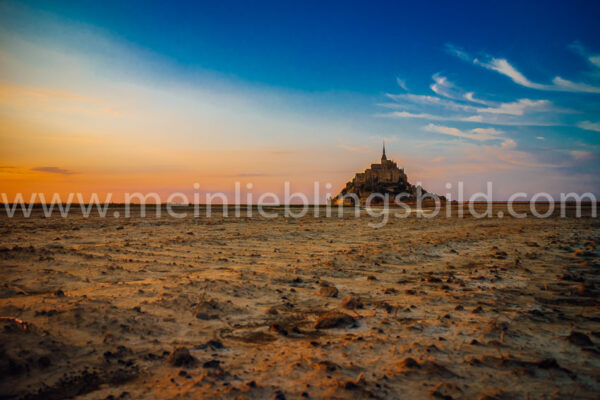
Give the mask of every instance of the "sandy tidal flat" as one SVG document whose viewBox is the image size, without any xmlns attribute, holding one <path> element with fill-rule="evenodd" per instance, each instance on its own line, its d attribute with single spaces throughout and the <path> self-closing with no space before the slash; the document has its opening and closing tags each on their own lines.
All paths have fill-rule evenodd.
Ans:
<svg viewBox="0 0 600 400">
<path fill-rule="evenodd" d="M 384 228 L 374 229 L 367 225 L 371 218 L 243 218 L 83 218 L 79 216 L 45 218 L 37 211 L 31 219 L 0 217 L 0 398 L 80 399 L 171 398 L 302 398 L 591 399 L 600 397 L 600 266 L 599 262 L 600 222 L 597 218 L 420 218 L 392 219 Z"/>
</svg>

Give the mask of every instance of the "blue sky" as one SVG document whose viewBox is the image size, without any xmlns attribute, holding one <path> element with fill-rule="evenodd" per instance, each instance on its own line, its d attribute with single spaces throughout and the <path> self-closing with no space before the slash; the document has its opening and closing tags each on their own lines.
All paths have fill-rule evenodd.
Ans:
<svg viewBox="0 0 600 400">
<path fill-rule="evenodd" d="M 499 197 L 522 190 L 600 192 L 600 180 L 595 172 L 600 163 L 600 5 L 596 2 L 506 2 L 491 5 L 480 2 L 378 2 L 376 7 L 366 2 L 134 2 L 57 2 L 3 2 L 1 6 L 2 82 L 18 88 L 59 91 L 101 100 L 123 117 L 118 122 L 95 119 L 86 114 L 78 123 L 118 130 L 123 135 L 137 138 L 135 120 L 126 120 L 133 108 L 158 120 L 150 123 L 157 147 L 170 130 L 167 117 L 155 116 L 157 108 L 178 121 L 188 121 L 180 136 L 192 144 L 183 147 L 218 153 L 226 148 L 249 152 L 250 173 L 240 163 L 230 175 L 271 175 L 272 164 L 263 164 L 265 151 L 298 153 L 285 178 L 309 181 L 302 171 L 338 186 L 378 156 L 381 139 L 387 138 L 391 155 L 405 167 L 409 176 L 424 182 L 428 187 L 443 194 L 445 181 L 465 180 L 472 191 L 480 190 L 487 179 L 500 183 Z M 36 111 L 40 124 L 77 132 L 77 125 L 66 126 L 58 110 L 12 98 L 2 105 L 2 115 L 13 120 Z M 20 144 L 9 140 L 13 166 L 32 168 L 60 160 L 19 158 Z M 79 162 L 51 166 L 84 174 L 103 173 Z M 330 154 L 337 162 L 316 157 L 311 168 L 301 166 L 306 154 Z M 189 116 L 197 112 L 211 117 L 211 124 Z M 170 159 L 162 167 L 176 171 L 180 167 Z M 159 93 L 168 93 L 183 102 L 168 101 Z M 219 142 L 210 127 L 219 126 Z M 198 166 L 200 180 L 206 168 Z M 185 109 L 194 102 L 196 109 Z"/>
</svg>

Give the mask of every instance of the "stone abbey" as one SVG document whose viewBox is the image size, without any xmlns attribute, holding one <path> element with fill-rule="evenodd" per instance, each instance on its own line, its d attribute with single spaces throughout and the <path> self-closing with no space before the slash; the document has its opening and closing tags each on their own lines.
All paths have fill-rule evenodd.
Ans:
<svg viewBox="0 0 600 400">
<path fill-rule="evenodd" d="M 354 198 L 358 197 L 360 203 L 364 203 L 369 196 L 373 193 L 388 194 L 392 202 L 394 197 L 402 192 L 407 194 L 402 200 L 407 201 L 415 199 L 418 192 L 418 187 L 410 184 L 405 173 L 403 168 L 399 168 L 396 162 L 387 159 L 384 142 L 381 163 L 374 163 L 367 169 L 363 172 L 356 173 L 355 177 L 350 181 L 346 185 L 338 196 L 332 200 L 336 203 L 342 202 L 351 204 L 355 202 Z M 423 194 L 427 192 L 421 188 L 421 193 Z"/>
</svg>

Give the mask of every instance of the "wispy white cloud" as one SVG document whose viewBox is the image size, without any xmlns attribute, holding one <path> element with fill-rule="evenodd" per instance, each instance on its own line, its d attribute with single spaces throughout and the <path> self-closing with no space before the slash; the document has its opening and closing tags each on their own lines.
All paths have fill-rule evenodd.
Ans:
<svg viewBox="0 0 600 400">
<path fill-rule="evenodd" d="M 498 130 L 494 128 L 476 128 L 471 130 L 474 133 L 483 134 L 496 135 L 500 135 L 504 133 L 503 131 Z"/>
<path fill-rule="evenodd" d="M 470 62 L 472 61 L 472 57 L 466 52 L 462 49 L 450 43 L 446 43 L 445 47 L 447 52 L 465 61 L 469 61 Z"/>
<path fill-rule="evenodd" d="M 516 142 L 512 139 L 509 138 L 502 142 L 501 147 L 505 149 L 512 149 L 516 148 Z"/>
<path fill-rule="evenodd" d="M 429 95 L 409 94 L 385 94 L 388 98 L 394 101 L 397 105 L 393 103 L 385 103 L 380 105 L 390 108 L 404 107 L 408 104 L 414 104 L 439 107 L 447 109 L 475 114 L 482 113 L 521 116 L 527 112 L 548 112 L 552 111 L 569 112 L 573 112 L 570 110 L 556 108 L 549 100 L 542 99 L 538 100 L 525 99 L 519 99 L 515 101 L 502 103 L 492 102 L 475 99 L 472 91 L 460 96 L 464 100 L 481 104 L 486 105 L 486 107 L 477 106 L 459 101 L 453 100 L 456 96 L 452 93 L 452 99 Z M 441 92 L 438 87 L 436 92 Z M 445 94 L 450 96 L 450 93 Z"/>
<path fill-rule="evenodd" d="M 439 115 L 428 113 L 417 113 L 402 110 L 404 111 L 396 111 L 374 114 L 375 117 L 404 119 L 402 118 L 424 119 L 434 121 L 453 121 L 458 122 L 481 123 L 492 125 L 509 126 L 559 126 L 563 125 L 562 123 L 540 120 L 523 120 L 520 116 L 497 114 L 492 113 L 473 115 Z"/>
<path fill-rule="evenodd" d="M 524 115 L 525 111 L 529 110 L 541 112 L 550 111 L 551 102 L 547 100 L 540 100 L 520 99 L 516 101 L 508 103 L 501 103 L 496 106 L 492 106 L 484 108 L 478 108 L 476 112 L 483 113 L 501 114 L 514 115 Z"/>
<path fill-rule="evenodd" d="M 475 93 L 473 92 L 468 92 L 464 94 L 464 98 L 469 101 L 473 103 L 476 103 L 486 105 L 491 105 L 491 103 L 487 101 L 475 98 Z"/>
<path fill-rule="evenodd" d="M 537 161 L 532 153 L 513 150 L 515 148 L 504 147 L 504 142 L 500 149 L 497 150 L 495 156 L 498 160 L 516 167 L 535 168 L 545 169 L 550 168 L 558 168 L 565 167 L 567 163 L 550 163 Z"/>
<path fill-rule="evenodd" d="M 396 80 L 397 84 L 404 90 L 408 92 L 409 91 L 406 85 L 406 84 L 405 80 L 402 79 L 397 77 Z"/>
<path fill-rule="evenodd" d="M 575 92 L 596 93 L 600 93 L 600 87 L 599 87 L 584 83 L 580 83 L 569 81 L 558 76 L 553 79 L 554 86 L 551 86 L 548 90 L 558 90 L 568 92 Z"/>
<path fill-rule="evenodd" d="M 493 133 L 488 130 L 482 129 L 474 129 L 467 132 L 460 130 L 456 128 L 433 124 L 431 123 L 423 127 L 423 130 L 436 133 L 452 136 L 470 139 L 479 141 L 498 140 L 500 132 L 492 129 Z"/>
<path fill-rule="evenodd" d="M 446 78 L 438 73 L 433 75 L 434 83 L 430 85 L 430 89 L 435 93 L 441 96 L 453 99 L 460 97 L 456 92 L 457 92 L 455 85 Z"/>
<path fill-rule="evenodd" d="M 580 161 L 584 161 L 593 158 L 593 153 L 589 151 L 577 150 L 571 150 L 573 151 L 569 151 L 569 153 L 575 160 Z"/>
<path fill-rule="evenodd" d="M 472 62 L 474 64 L 499 73 L 510 78 L 514 82 L 522 86 L 534 89 L 548 91 L 580 92 L 591 93 L 600 93 L 600 87 L 585 83 L 579 82 L 574 82 L 557 76 L 552 80 L 552 84 L 543 84 L 534 82 L 526 77 L 506 59 L 486 56 L 484 60 L 471 56 L 463 50 L 449 44 L 446 48 L 448 52 L 466 61 Z M 600 56 L 592 56 L 587 59 L 593 64 L 600 63 Z"/>
<path fill-rule="evenodd" d="M 559 115 L 577 112 L 572 110 L 558 107 L 548 99 L 518 98 L 512 101 L 492 101 L 476 96 L 475 92 L 463 90 L 460 86 L 453 83 L 444 75 L 437 73 L 432 76 L 433 82 L 430 87 L 434 94 L 424 94 L 406 93 L 385 95 L 392 101 L 379 105 L 393 109 L 377 116 L 392 118 L 421 119 L 429 122 L 421 129 L 453 139 L 443 146 L 455 146 L 480 148 L 482 152 L 488 151 L 497 164 L 498 168 L 544 168 L 555 167 L 560 164 L 537 161 L 532 153 L 519 150 L 515 139 L 506 137 L 504 131 L 490 126 L 558 126 L 565 125 Z M 508 77 L 519 85 L 539 90 L 544 90 L 588 92 L 595 90 L 594 86 L 576 83 L 556 77 L 551 84 L 546 85 L 535 82 L 529 79 L 505 59 L 488 57 L 483 61 L 470 56 L 459 48 L 449 46 L 448 51 L 458 57 Z M 583 121 L 578 125 L 584 129 L 600 130 L 600 123 Z M 452 122 L 467 122 L 477 126 L 472 129 L 466 129 L 462 126 L 453 126 Z M 587 155 L 575 153 L 579 159 L 571 158 L 571 162 L 585 160 Z M 536 140 L 545 140 L 544 136 L 537 136 Z"/>
<path fill-rule="evenodd" d="M 396 102 L 401 103 L 411 103 L 427 105 L 432 105 L 439 106 L 451 109 L 475 112 L 477 107 L 469 105 L 459 103 L 452 100 L 445 99 L 435 96 L 424 95 L 408 94 L 386 94 L 387 97 Z"/>
<path fill-rule="evenodd" d="M 425 113 L 413 113 L 405 111 L 394 111 L 392 112 L 375 114 L 375 116 L 380 117 L 404 118 L 416 118 L 420 119 L 441 120 L 454 120 L 454 119 L 436 115 Z"/>
<path fill-rule="evenodd" d="M 557 109 L 549 100 L 543 100 L 520 99 L 514 102 L 498 103 L 487 102 L 488 107 L 482 107 L 466 104 L 435 96 L 411 94 L 387 94 L 387 97 L 394 101 L 394 103 L 384 103 L 379 106 L 400 109 L 389 113 L 376 114 L 381 117 L 404 118 L 417 118 L 438 121 L 456 121 L 493 124 L 498 125 L 557 125 L 539 118 L 531 118 L 537 113 L 560 112 L 570 112 L 570 110 Z M 425 109 L 429 112 L 415 112 L 410 110 L 415 104 Z M 455 111 L 451 116 L 443 109 Z M 527 118 L 521 118 L 528 114 Z"/>
<path fill-rule="evenodd" d="M 569 47 L 572 50 L 583 57 L 591 64 L 596 68 L 600 68 L 600 54 L 595 54 L 588 51 L 581 43 L 576 41 L 572 43 Z"/>
<path fill-rule="evenodd" d="M 490 155 L 493 158 L 508 164 L 516 165 L 516 162 L 524 162 L 528 153 L 520 151 L 516 151 L 517 145 L 515 140 L 502 136 L 502 132 L 491 128 L 487 129 L 479 128 L 472 129 L 468 131 L 464 131 L 456 128 L 432 124 L 431 123 L 423 127 L 423 130 L 440 134 L 461 138 L 473 140 L 470 148 L 475 152 L 471 155 L 475 157 L 480 157 L 482 153 Z M 486 163 L 490 161 L 485 156 L 481 159 L 482 163 Z M 495 141 L 497 144 L 490 144 L 490 141 Z"/>
<path fill-rule="evenodd" d="M 460 119 L 458 120 L 465 122 L 483 122 L 483 117 L 480 115 L 474 115 L 466 117 Z"/>
<path fill-rule="evenodd" d="M 582 121 L 577 124 L 578 127 L 582 129 L 600 132 L 600 122 Z"/>
<path fill-rule="evenodd" d="M 550 88 L 546 85 L 543 85 L 535 83 L 531 81 L 515 68 L 505 59 L 501 59 L 493 58 L 488 62 L 483 62 L 476 58 L 473 59 L 473 63 L 481 66 L 488 69 L 495 71 L 508 77 L 512 79 L 516 83 L 523 86 L 536 89 L 547 90 Z"/>
</svg>

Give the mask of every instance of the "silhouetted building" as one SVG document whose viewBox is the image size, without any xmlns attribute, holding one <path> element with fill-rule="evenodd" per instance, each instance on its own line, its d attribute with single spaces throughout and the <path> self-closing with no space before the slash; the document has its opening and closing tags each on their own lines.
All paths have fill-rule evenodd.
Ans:
<svg viewBox="0 0 600 400">
<path fill-rule="evenodd" d="M 396 162 L 387 159 L 384 142 L 381 163 L 375 163 L 363 172 L 356 174 L 352 181 L 348 182 L 345 187 L 341 192 L 333 201 L 337 203 L 343 199 L 345 203 L 352 203 L 351 196 L 346 196 L 352 193 L 358 196 L 361 203 L 364 203 L 369 196 L 373 193 L 390 194 L 390 202 L 393 202 L 395 196 L 401 193 L 405 193 L 408 195 L 402 198 L 402 201 L 409 201 L 417 196 L 417 188 L 409 183 L 403 168 L 399 168 Z M 426 190 L 421 189 L 422 193 L 426 193 Z"/>
</svg>

